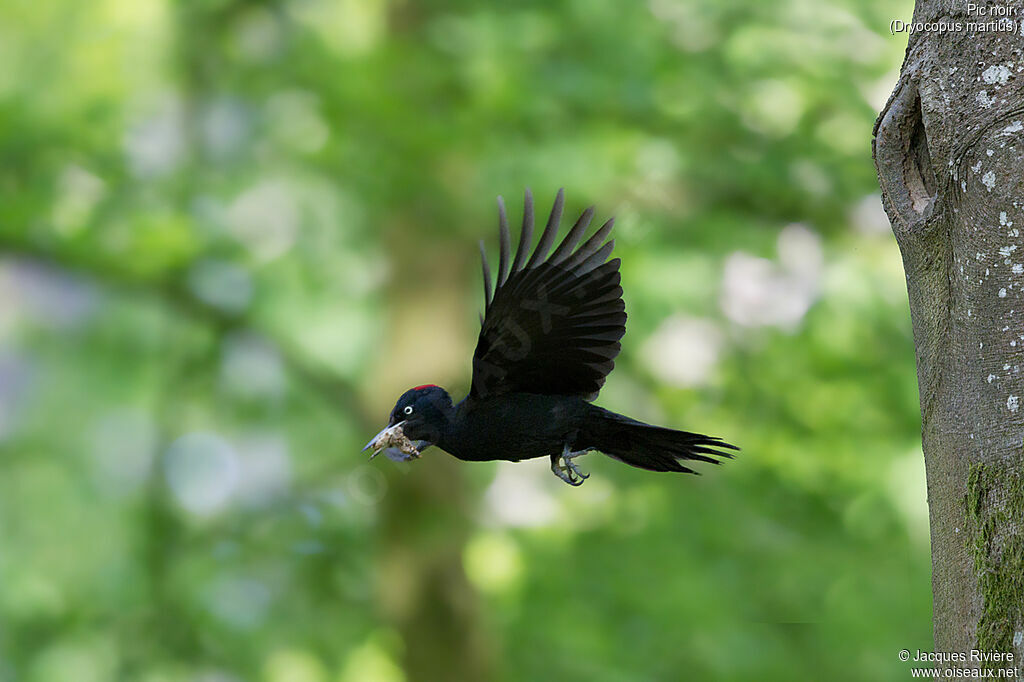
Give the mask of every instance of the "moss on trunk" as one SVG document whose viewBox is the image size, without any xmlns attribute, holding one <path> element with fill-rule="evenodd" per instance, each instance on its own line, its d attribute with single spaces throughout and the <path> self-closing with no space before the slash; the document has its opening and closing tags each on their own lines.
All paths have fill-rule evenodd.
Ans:
<svg viewBox="0 0 1024 682">
<path fill-rule="evenodd" d="M 977 649 L 1007 652 L 1014 650 L 1024 629 L 1024 539 L 1020 531 L 1024 526 L 1024 476 L 1022 472 L 1022 457 L 993 464 L 975 463 L 970 469 L 965 500 L 974 565 L 978 576 L 982 607 L 976 630 Z"/>
</svg>

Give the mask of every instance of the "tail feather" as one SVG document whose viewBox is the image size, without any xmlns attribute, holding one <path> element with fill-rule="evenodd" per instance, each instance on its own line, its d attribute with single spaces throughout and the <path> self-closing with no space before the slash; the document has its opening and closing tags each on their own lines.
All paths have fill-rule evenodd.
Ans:
<svg viewBox="0 0 1024 682">
<path fill-rule="evenodd" d="M 655 426 L 594 406 L 584 431 L 591 447 L 613 458 L 635 467 L 652 471 L 670 471 L 697 474 L 695 470 L 683 465 L 680 461 L 699 461 L 720 465 L 722 458 L 731 459 L 739 448 L 716 437 Z"/>
</svg>

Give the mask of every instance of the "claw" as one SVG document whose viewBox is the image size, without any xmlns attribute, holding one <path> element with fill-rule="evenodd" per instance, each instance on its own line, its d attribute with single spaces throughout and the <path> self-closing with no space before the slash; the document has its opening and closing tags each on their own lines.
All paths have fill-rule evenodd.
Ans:
<svg viewBox="0 0 1024 682">
<path fill-rule="evenodd" d="M 571 458 L 565 458 L 565 463 L 568 468 L 575 474 L 580 477 L 581 481 L 588 479 L 590 475 L 582 472 L 575 463 L 573 463 Z"/>
<path fill-rule="evenodd" d="M 554 454 L 550 456 L 551 465 L 551 469 L 553 473 L 566 483 L 573 486 L 578 485 L 574 480 L 568 470 L 562 465 L 560 455 Z"/>
<path fill-rule="evenodd" d="M 583 484 L 583 483 L 590 475 L 582 472 L 572 460 L 574 458 L 587 453 L 590 450 L 572 451 L 567 443 L 562 453 L 551 455 L 551 469 L 553 473 L 566 483 L 575 487 Z"/>
</svg>

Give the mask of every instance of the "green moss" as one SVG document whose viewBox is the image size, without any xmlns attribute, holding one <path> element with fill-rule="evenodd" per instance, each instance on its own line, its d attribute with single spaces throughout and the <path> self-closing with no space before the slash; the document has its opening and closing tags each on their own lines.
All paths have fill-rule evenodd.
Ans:
<svg viewBox="0 0 1024 682">
<path fill-rule="evenodd" d="M 1024 625 L 1024 536 L 1020 531 L 1024 526 L 1024 479 L 1020 459 L 1006 464 L 973 464 L 970 468 L 965 499 L 970 545 L 983 603 L 982 615 L 977 624 L 977 648 L 984 650 L 1008 652 L 1012 650 L 1014 633 Z"/>
</svg>

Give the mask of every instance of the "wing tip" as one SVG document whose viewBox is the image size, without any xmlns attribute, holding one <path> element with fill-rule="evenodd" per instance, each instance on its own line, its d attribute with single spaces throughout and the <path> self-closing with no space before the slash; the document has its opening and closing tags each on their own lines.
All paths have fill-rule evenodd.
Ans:
<svg viewBox="0 0 1024 682">
<path fill-rule="evenodd" d="M 485 304 L 485 308 L 490 306 L 492 299 L 492 286 L 490 268 L 486 254 L 485 242 L 481 239 L 479 242 L 479 246 L 481 258 L 483 283 L 484 283 Z"/>
</svg>

